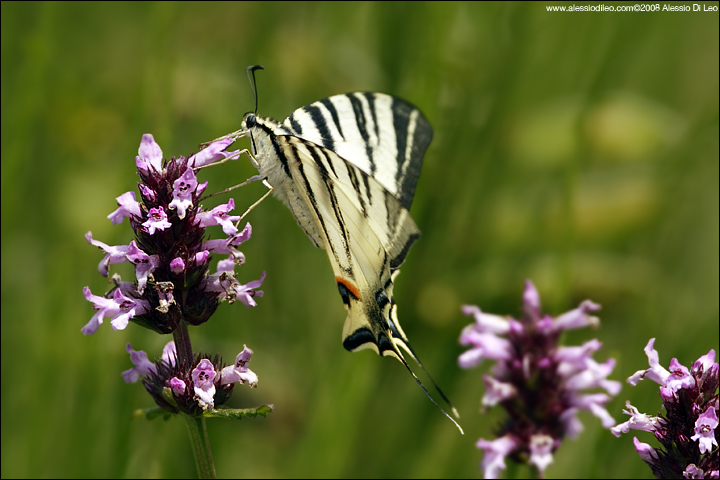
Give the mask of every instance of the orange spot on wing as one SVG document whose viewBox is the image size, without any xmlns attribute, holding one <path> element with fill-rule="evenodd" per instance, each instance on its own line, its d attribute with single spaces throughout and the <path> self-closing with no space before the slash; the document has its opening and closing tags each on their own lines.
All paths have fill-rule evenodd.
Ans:
<svg viewBox="0 0 720 480">
<path fill-rule="evenodd" d="M 359 300 L 361 297 L 356 285 L 355 285 L 348 280 L 338 276 L 336 276 L 336 281 L 338 284 L 342 284 L 353 296 Z"/>
</svg>

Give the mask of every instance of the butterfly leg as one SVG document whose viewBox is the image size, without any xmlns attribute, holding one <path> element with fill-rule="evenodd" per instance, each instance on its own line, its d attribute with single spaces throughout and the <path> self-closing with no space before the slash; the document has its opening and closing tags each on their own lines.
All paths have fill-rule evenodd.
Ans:
<svg viewBox="0 0 720 480">
<path fill-rule="evenodd" d="M 246 135 L 247 131 L 243 130 L 239 130 L 223 136 L 215 139 L 211 141 L 200 143 L 201 150 L 207 147 L 211 144 L 215 142 L 229 138 L 232 138 L 234 141 Z"/>
<path fill-rule="evenodd" d="M 262 180 L 263 186 L 264 184 L 269 190 L 258 200 L 249 207 L 236 222 L 236 226 L 238 226 L 245 216 L 264 200 L 267 196 L 271 194 L 274 189 L 268 182 L 266 177 L 259 175 L 255 175 L 241 183 L 213 193 L 202 198 L 201 201 L 216 195 L 227 193 L 233 190 L 247 185 L 258 180 Z M 247 148 L 239 151 L 236 155 L 221 160 L 204 166 L 199 168 L 205 168 L 210 166 L 222 164 L 229 160 L 234 160 L 239 159 L 240 155 L 245 154 L 253 165 L 254 167 L 259 169 L 259 164 L 252 154 Z M 220 138 L 230 137 L 235 134 L 230 134 Z M 207 142 L 208 144 L 213 142 Z"/>
<path fill-rule="evenodd" d="M 266 178 L 259 175 L 256 175 L 242 183 L 245 184 L 258 180 L 262 178 L 262 182 L 269 190 L 259 199 L 255 202 L 244 212 L 236 223 L 236 226 L 238 226 L 244 217 L 248 214 L 268 196 L 271 194 L 274 189 L 269 183 Z M 255 168 L 259 170 L 259 163 L 248 149 L 244 149 L 238 153 L 238 157 L 241 154 L 245 154 L 251 162 Z"/>
<path fill-rule="evenodd" d="M 199 167 L 200 169 L 222 164 L 230 160 L 237 160 L 241 154 L 246 154 L 255 168 L 258 168 L 258 162 L 252 155 L 248 149 L 241 150 L 235 155 L 223 159 L 216 162 Z M 202 200 L 221 194 L 227 193 L 233 190 L 247 185 L 253 182 L 262 179 L 264 182 L 266 178 L 260 175 L 256 175 L 241 183 L 213 193 L 205 196 Z M 266 186 L 272 190 L 268 183 Z"/>
<path fill-rule="evenodd" d="M 265 199 L 274 189 L 268 182 L 266 177 L 259 175 L 255 175 L 241 183 L 213 193 L 206 196 L 200 200 L 204 200 L 213 196 L 227 193 L 233 190 L 247 185 L 258 180 L 262 180 L 263 186 L 264 184 L 269 190 L 258 200 L 251 205 L 243 214 L 236 223 L 237 227 L 244 217 Z M 248 149 L 243 149 L 235 155 L 204 166 L 199 168 L 204 168 L 215 165 L 221 164 L 229 160 L 236 160 L 240 155 L 245 154 L 251 162 L 255 168 L 259 168 L 259 164 L 252 154 Z"/>
<path fill-rule="evenodd" d="M 248 149 L 244 149 L 237 152 L 236 154 L 208 164 L 204 165 L 200 167 L 194 167 L 198 169 L 207 168 L 223 164 L 229 161 L 233 161 L 238 159 L 242 154 L 246 154 L 256 168 L 257 168 L 257 162 L 252 155 Z"/>
<path fill-rule="evenodd" d="M 248 214 L 268 196 L 271 194 L 274 189 L 268 182 L 266 178 L 263 178 L 262 182 L 269 190 L 259 199 L 248 208 L 236 222 L 236 226 L 238 226 L 244 217 Z M 248 183 L 254 179 L 260 176 L 256 176 L 246 181 Z"/>
</svg>

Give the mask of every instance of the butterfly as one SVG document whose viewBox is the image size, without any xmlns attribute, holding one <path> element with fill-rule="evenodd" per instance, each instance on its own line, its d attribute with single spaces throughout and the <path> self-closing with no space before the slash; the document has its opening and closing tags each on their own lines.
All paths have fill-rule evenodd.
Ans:
<svg viewBox="0 0 720 480">
<path fill-rule="evenodd" d="M 245 114 L 240 130 L 229 136 L 250 138 L 251 152 L 247 152 L 269 189 L 289 208 L 299 225 L 316 247 L 324 249 L 328 255 L 343 304 L 348 311 L 342 334 L 343 347 L 352 352 L 369 348 L 381 355 L 394 357 L 404 365 L 434 404 L 457 425 L 432 397 L 405 360 L 406 354 L 424 370 L 397 318 L 397 306 L 393 298 L 393 285 L 410 247 L 421 235 L 409 213 L 424 154 L 433 136 L 433 129 L 421 111 L 404 100 L 383 93 L 357 92 L 328 97 L 297 109 L 281 123 L 254 113 Z M 433 381 L 439 393 L 446 402 L 451 403 Z M 261 67 L 248 67 L 248 75 L 256 69 Z"/>
</svg>

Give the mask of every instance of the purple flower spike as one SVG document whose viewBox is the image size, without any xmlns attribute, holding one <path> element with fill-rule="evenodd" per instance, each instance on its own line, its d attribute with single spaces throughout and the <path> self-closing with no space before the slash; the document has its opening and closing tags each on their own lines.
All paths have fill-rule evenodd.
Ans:
<svg viewBox="0 0 720 480">
<path fill-rule="evenodd" d="M 665 415 L 654 417 L 641 413 L 627 401 L 625 413 L 630 415 L 630 419 L 611 428 L 611 432 L 618 437 L 632 429 L 652 432 L 661 445 L 659 449 L 633 438 L 634 445 L 641 459 L 646 462 L 657 478 L 718 478 L 720 471 L 717 435 L 719 402 L 717 393 L 719 382 L 714 350 L 699 358 L 688 371 L 676 358 L 671 359 L 669 371 L 660 365 L 659 354 L 654 348 L 654 338 L 649 341 L 644 349 L 649 361 L 650 368 L 636 372 L 628 380 L 633 386 L 646 377 L 660 384 L 659 391 Z"/>
<path fill-rule="evenodd" d="M 252 234 L 252 228 L 250 223 L 246 223 L 245 227 L 243 229 L 240 233 L 236 235 L 236 245 L 238 245 L 245 242 L 249 240 Z"/>
<path fill-rule="evenodd" d="M 245 258 L 243 253 L 239 251 L 236 247 L 248 240 L 253 230 L 248 222 L 242 231 L 231 236 L 226 239 L 210 240 L 203 243 L 201 248 L 213 253 L 222 254 L 231 254 L 238 264 L 243 264 Z"/>
<path fill-rule="evenodd" d="M 580 346 L 560 346 L 557 339 L 564 330 L 599 324 L 598 320 L 588 314 L 599 309 L 598 305 L 586 299 L 579 307 L 555 318 L 542 314 L 540 296 L 532 282 L 526 281 L 523 296 L 523 315 L 521 319 L 506 318 L 485 313 L 475 306 L 462 306 L 463 313 L 474 318 L 475 322 L 463 328 L 459 340 L 460 345 L 472 347 L 458 357 L 460 368 L 472 368 L 485 359 L 497 362 L 483 378 L 486 390 L 481 402 L 484 408 L 499 404 L 508 412 L 508 418 L 497 431 L 498 439 L 492 442 L 481 439 L 477 446 L 486 451 L 481 466 L 486 478 L 496 478 L 505 465 L 504 460 L 508 456 L 517 462 L 521 459 L 536 467 L 540 477 L 553 461 L 553 454 L 564 438 L 576 436 L 583 428 L 577 416 L 578 410 L 587 410 L 600 419 L 607 428 L 616 423 L 605 408 L 605 404 L 620 391 L 620 383 L 607 378 L 615 367 L 614 358 L 600 364 L 591 357 L 601 346 L 601 342 L 593 339 Z M 586 393 L 586 389 L 603 389 L 608 393 Z"/>
<path fill-rule="evenodd" d="M 213 196 L 202 198 L 209 182 L 199 183 L 197 173 L 199 168 L 222 159 L 236 157 L 240 151 L 228 152 L 224 150 L 233 142 L 230 138 L 218 141 L 191 158 L 177 157 L 163 160 L 163 152 L 150 133 L 142 137 L 136 158 L 139 195 L 132 190 L 115 198 L 119 207 L 107 216 L 117 226 L 128 217 L 133 239 L 129 244 L 112 246 L 94 239 L 89 231 L 85 236 L 88 243 L 102 250 L 103 256 L 97 271 L 106 278 L 113 264 L 128 262 L 135 268 L 135 282 L 124 282 L 117 273 L 111 275 L 112 289 L 103 295 L 94 295 L 88 286 L 83 289 L 84 298 L 91 302 L 94 315 L 81 330 L 84 335 L 94 334 L 108 317 L 113 330 L 123 330 L 132 322 L 161 334 L 173 334 L 178 346 L 172 341 L 167 343 L 160 358 L 152 362 L 144 351 L 134 351 L 128 343 L 126 349 L 134 366 L 121 374 L 127 383 L 140 381 L 160 407 L 173 414 L 182 413 L 195 417 L 202 415 L 204 411 L 224 404 L 230 398 L 235 383 L 257 386 L 257 375 L 246 367 L 253 352 L 246 347 L 238 356 L 234 365 L 226 368 L 219 355 L 195 354 L 191 345 L 188 325 L 198 326 L 208 321 L 223 300 L 231 304 L 238 299 L 247 306 L 257 306 L 256 299 L 264 294 L 259 288 L 265 277 L 264 271 L 261 279 L 244 284 L 237 280 L 235 270 L 246 258 L 237 248 L 250 238 L 252 230 L 248 222 L 241 232 L 234 224 L 240 218 L 229 214 L 236 207 L 233 198 L 207 211 L 199 203 Z M 217 267 L 211 267 L 212 253 L 229 255 L 229 258 L 216 258 Z"/>
<path fill-rule="evenodd" d="M 177 353 L 176 346 L 174 341 L 169 341 L 163 349 L 162 360 L 169 365 L 174 366 L 176 363 Z"/>
<path fill-rule="evenodd" d="M 486 332 L 496 334 L 507 334 L 510 330 L 510 323 L 506 318 L 496 315 L 483 313 L 477 306 L 465 305 L 460 308 L 464 314 L 468 316 L 473 316 L 475 320 L 474 330 L 480 333 Z"/>
<path fill-rule="evenodd" d="M 474 329 L 463 331 L 459 340 L 461 345 L 466 346 L 472 346 L 472 349 L 462 354 L 458 359 L 458 363 L 461 368 L 470 368 L 478 365 L 483 358 L 487 358 L 493 360 L 509 360 L 512 356 L 512 344 L 507 340 L 490 333 L 479 333 Z"/>
<path fill-rule="evenodd" d="M 162 150 L 151 135 L 143 135 L 136 160 L 141 181 L 138 186 L 142 203 L 137 201 L 135 192 L 127 192 L 117 198 L 119 208 L 107 216 L 116 224 L 120 224 L 128 216 L 135 238 L 129 245 L 111 246 L 92 238 L 91 231 L 86 234 L 87 242 L 102 250 L 105 255 L 98 265 L 98 271 L 104 276 L 109 276 L 110 265 L 128 262 L 134 263 L 137 283 L 133 293 L 143 299 L 144 313 L 134 313 L 133 321 L 161 333 L 172 333 L 182 318 L 191 325 L 198 325 L 207 321 L 223 299 L 232 302 L 239 298 L 247 306 L 256 306 L 256 299 L 264 293 L 257 289 L 263 281 L 242 284 L 236 280 L 233 268 L 223 267 L 215 277 L 207 275 L 212 253 L 231 255 L 235 265 L 243 265 L 246 256 L 237 248 L 250 238 L 252 229 L 248 222 L 240 232 L 233 223 L 240 217 L 229 215 L 235 206 L 234 199 L 205 212 L 198 204 L 208 182 L 199 184 L 194 170 L 188 166 L 189 160 L 181 156 L 164 162 Z M 233 141 L 223 140 L 215 143 L 194 157 L 194 162 L 202 164 L 237 154 L 223 151 Z M 226 236 L 209 240 L 205 229 L 219 224 Z M 93 320 L 82 330 L 87 334 L 95 332 L 104 318 L 97 313 Z M 121 317 L 112 324 L 121 329 L 127 317 Z M 109 312 L 107 308 L 97 307 L 103 302 L 95 302 L 96 309 Z"/>
<path fill-rule="evenodd" d="M 136 366 L 123 375 L 139 374 L 146 389 L 153 397 L 158 405 L 173 413 L 183 412 L 192 416 L 200 416 L 204 411 L 222 406 L 231 396 L 235 383 L 246 384 L 253 388 L 257 386 L 257 375 L 247 367 L 253 352 L 246 345 L 238 356 L 234 365 L 225 366 L 217 355 L 212 361 L 207 355 L 201 354 L 194 359 L 197 364 L 189 364 L 178 360 L 175 344 L 172 340 L 165 347 L 161 358 L 152 363 L 147 362 L 147 356 L 142 352 L 138 359 L 131 357 Z M 172 393 L 175 403 L 169 403 L 166 398 L 168 387 Z"/>
</svg>

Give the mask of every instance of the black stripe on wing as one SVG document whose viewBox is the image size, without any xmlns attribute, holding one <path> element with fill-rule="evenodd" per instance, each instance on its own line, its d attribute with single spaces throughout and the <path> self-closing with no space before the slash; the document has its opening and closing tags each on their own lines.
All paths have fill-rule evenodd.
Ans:
<svg viewBox="0 0 720 480">
<path fill-rule="evenodd" d="M 376 94 L 371 92 L 364 92 L 363 94 L 366 99 L 373 122 L 374 128 L 375 137 L 380 141 L 380 132 L 375 103 Z"/>
<path fill-rule="evenodd" d="M 397 163 L 396 180 L 398 184 L 398 198 L 405 207 L 409 210 L 412 202 L 423 159 L 424 154 L 432 139 L 433 131 L 428 121 L 420 111 L 410 104 L 398 98 L 393 97 L 392 109 L 397 148 Z"/>
<path fill-rule="evenodd" d="M 340 121 L 337 110 L 328 97 L 317 102 L 323 104 L 330 113 L 332 117 L 334 123 L 339 133 L 341 138 L 345 139 L 342 129 Z"/>
<path fill-rule="evenodd" d="M 367 197 L 367 204 L 372 205 L 372 197 L 366 175 L 362 175 L 364 180 L 362 186 L 360 183 L 356 172 L 356 168 L 352 166 L 347 162 L 344 162 L 347 172 L 348 177 L 355 191 L 358 192 L 357 198 L 360 204 L 362 214 L 366 219 L 368 216 L 368 208 L 365 201 L 365 197 Z M 363 185 L 365 189 L 363 193 Z"/>
<path fill-rule="evenodd" d="M 432 139 L 433 131 L 431 126 L 420 110 L 402 99 L 392 96 L 370 92 L 344 94 L 351 103 L 358 129 L 366 146 L 366 153 L 370 166 L 371 173 L 373 177 L 381 166 L 377 164 L 378 159 L 382 157 L 377 150 L 385 149 L 387 141 L 382 135 L 386 132 L 380 128 L 377 99 L 381 96 L 391 99 L 390 106 L 397 154 L 394 160 L 396 164 L 395 176 L 396 190 L 395 194 L 405 208 L 409 210 L 412 202 L 423 159 L 424 154 Z M 367 102 L 371 118 L 366 118 L 363 103 L 359 97 L 364 98 Z M 376 140 L 372 141 L 369 121 L 373 126 L 372 131 Z"/>
<path fill-rule="evenodd" d="M 400 252 L 394 257 L 390 261 L 390 269 L 391 273 L 398 269 L 404 261 L 407 254 L 410 248 L 415 241 L 420 238 L 420 234 L 416 233 L 408 237 L 406 242 Z"/>
<path fill-rule="evenodd" d="M 303 130 L 301 124 L 299 123 L 295 117 L 295 113 L 292 113 L 288 118 L 291 127 L 293 132 L 297 135 L 301 135 Z"/>
<path fill-rule="evenodd" d="M 322 142 L 322 146 L 328 149 L 333 150 L 334 141 L 324 116 L 321 110 L 318 106 L 312 104 L 302 108 L 310 115 L 310 117 L 318 131 Z"/>
<path fill-rule="evenodd" d="M 343 347 L 348 351 L 352 352 L 367 344 L 372 344 L 376 345 L 381 356 L 388 356 L 384 353 L 389 352 L 391 356 L 397 357 L 397 349 L 393 343 L 384 332 L 373 333 L 371 329 L 367 327 L 363 327 L 356 330 L 343 340 Z"/>
<path fill-rule="evenodd" d="M 322 236 L 327 239 L 325 247 L 328 254 L 333 256 L 337 265 L 342 269 L 345 275 L 354 278 L 354 274 L 352 269 L 353 261 L 348 234 L 343 213 L 338 200 L 334 178 L 336 178 L 335 166 L 327 156 L 331 151 L 293 136 L 274 137 L 272 142 L 281 141 L 287 142 L 285 151 L 288 155 L 289 159 L 283 155 L 286 161 L 291 162 L 296 168 L 293 179 L 302 189 L 322 231 Z M 332 218 L 326 218 L 320 205 L 321 200 L 329 202 Z M 311 176 L 316 177 L 316 182 L 311 184 L 306 167 L 311 170 L 316 168 L 317 172 Z M 340 245 L 336 245 L 330 238 L 336 238 L 340 241 Z M 331 229 L 339 232 L 339 237 L 331 233 Z M 303 157 L 312 159 L 313 162 L 303 161 Z M 337 226 L 334 230 L 331 225 Z"/>
<path fill-rule="evenodd" d="M 350 100 L 353 110 L 357 127 L 365 144 L 367 158 L 369 162 L 371 175 L 374 175 L 377 169 L 373 155 L 373 148 L 369 141 L 370 139 L 367 127 L 367 122 L 361 100 L 356 97 L 355 94 L 346 94 L 345 96 Z"/>
</svg>

